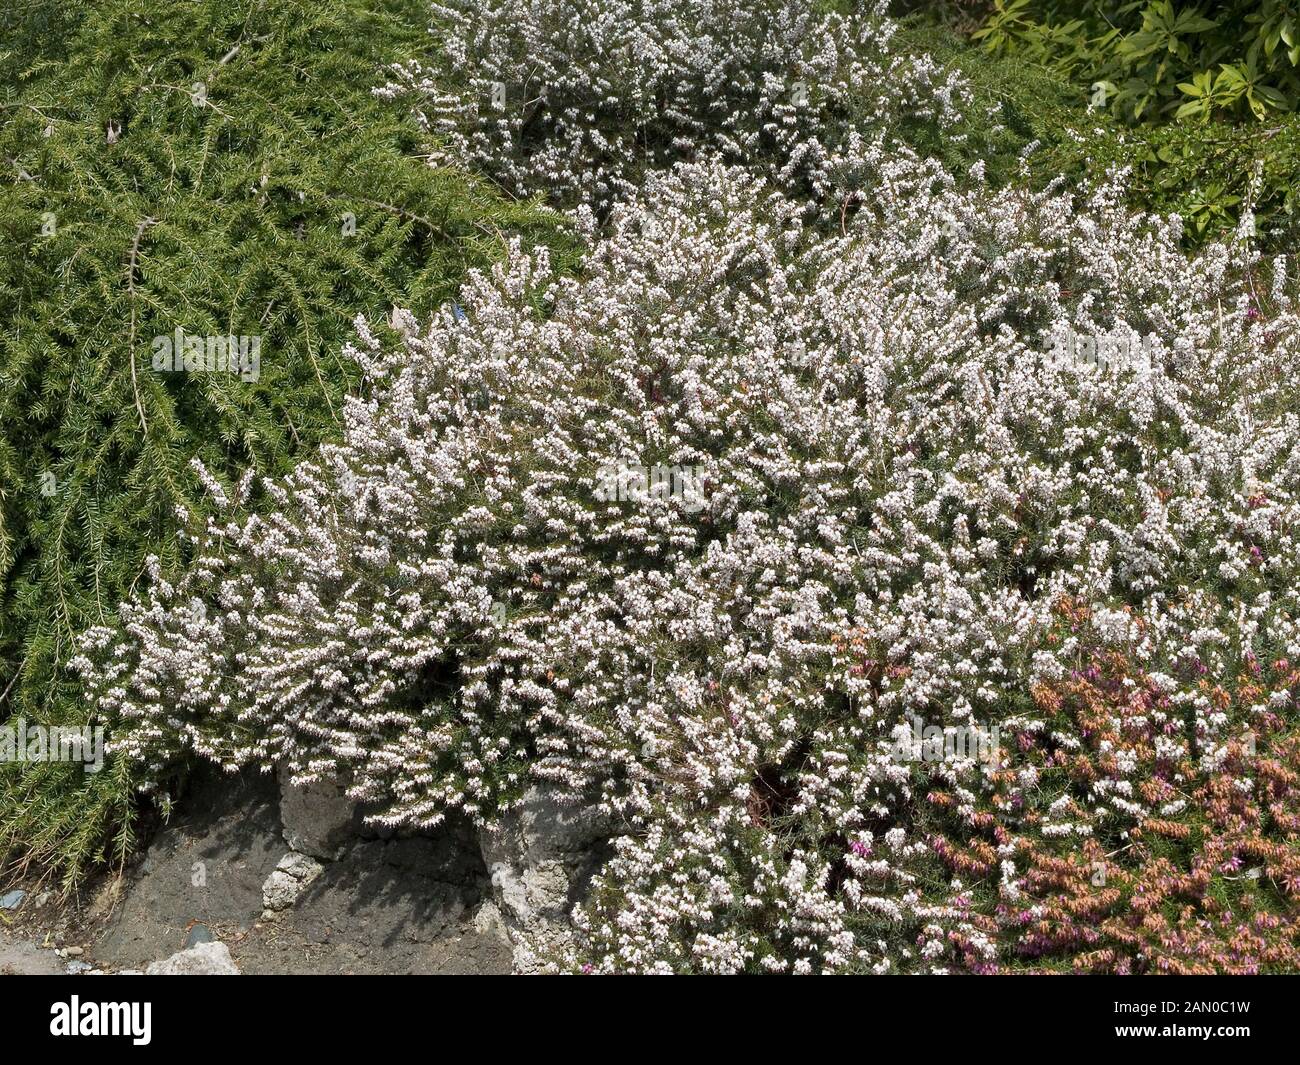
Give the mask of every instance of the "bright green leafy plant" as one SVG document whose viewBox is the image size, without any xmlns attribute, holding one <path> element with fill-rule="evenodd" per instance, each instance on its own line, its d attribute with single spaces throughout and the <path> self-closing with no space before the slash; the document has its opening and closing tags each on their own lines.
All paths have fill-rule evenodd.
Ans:
<svg viewBox="0 0 1300 1065">
<path fill-rule="evenodd" d="M 1300 97 L 1300 15 L 1287 0 L 1248 0 L 1208 5 L 1149 0 L 1116 4 L 1097 0 L 1064 3 L 1053 0 L 998 0 L 975 38 L 997 53 L 1018 55 L 1090 81 L 1094 101 L 1132 119 L 1207 117 L 1218 114 L 1252 115 L 1259 118 L 1294 109 Z"/>
</svg>

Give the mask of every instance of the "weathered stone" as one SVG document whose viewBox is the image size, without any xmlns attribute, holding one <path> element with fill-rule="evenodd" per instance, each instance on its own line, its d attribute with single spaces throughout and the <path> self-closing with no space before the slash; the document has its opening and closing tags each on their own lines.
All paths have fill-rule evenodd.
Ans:
<svg viewBox="0 0 1300 1065">
<path fill-rule="evenodd" d="M 146 969 L 146 975 L 239 975 L 240 971 L 235 964 L 225 944 L 218 942 L 200 944 L 174 954 L 163 960 L 152 963 Z"/>
<path fill-rule="evenodd" d="M 510 945 L 511 939 L 500 911 L 494 902 L 489 900 L 483 902 L 475 914 L 473 920 L 473 926 L 476 932 L 482 935 L 492 936 Z"/>
<path fill-rule="evenodd" d="M 25 897 L 26 893 L 22 890 L 15 889 L 7 893 L 0 897 L 0 909 L 6 909 L 8 910 L 17 909 Z"/>
<path fill-rule="evenodd" d="M 338 783 L 324 781 L 301 785 L 289 783 L 287 771 L 281 773 L 281 818 L 285 839 L 294 850 L 320 859 L 331 860 L 337 857 L 340 848 L 353 834 L 355 806 Z"/>
<path fill-rule="evenodd" d="M 324 869 L 321 863 L 303 854 L 289 852 L 283 857 L 263 884 L 263 903 L 266 912 L 264 916 L 288 909 L 294 905 L 310 883 L 314 881 Z"/>
<path fill-rule="evenodd" d="M 599 862 L 598 847 L 610 834 L 608 822 L 591 808 L 563 805 L 543 788 L 533 787 L 526 793 L 521 804 L 502 816 L 499 827 L 480 831 L 480 846 L 490 877 L 495 903 L 514 950 L 514 971 L 528 974 L 539 970 L 539 954 L 561 950 L 571 937 L 570 914 L 575 900 Z"/>
<path fill-rule="evenodd" d="M 187 949 L 200 943 L 215 941 L 215 938 L 209 929 L 203 924 L 195 924 L 188 932 L 185 944 L 185 948 Z"/>
</svg>

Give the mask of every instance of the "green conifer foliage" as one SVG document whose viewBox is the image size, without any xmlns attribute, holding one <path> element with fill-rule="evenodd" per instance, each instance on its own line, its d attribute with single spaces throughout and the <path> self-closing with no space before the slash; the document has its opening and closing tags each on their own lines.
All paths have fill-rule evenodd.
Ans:
<svg viewBox="0 0 1300 1065">
<path fill-rule="evenodd" d="M 221 478 L 276 469 L 335 430 L 349 372 L 338 354 L 357 314 L 380 319 L 394 304 L 423 312 L 452 296 L 468 268 L 487 265 L 501 252 L 504 229 L 555 245 L 563 240 L 555 219 L 535 205 L 514 203 L 467 175 L 427 166 L 427 146 L 402 109 L 372 96 L 384 65 L 427 49 L 427 12 L 419 0 L 145 0 L 60 1 L 10 15 L 0 56 L 0 462 L 0 717 L 83 726 L 87 712 L 61 668 L 79 631 L 112 615 L 119 600 L 143 578 L 146 556 L 159 555 L 166 570 L 183 562 L 176 516 L 193 513 L 201 494 L 189 462 L 196 455 Z M 130 848 L 131 781 L 113 764 L 94 777 L 71 765 L 0 765 L 0 858 L 54 861 L 74 880 L 111 837 L 118 858 Z M 183 335 L 258 338 L 258 366 L 237 372 L 156 369 L 155 338 L 174 338 Z"/>
</svg>

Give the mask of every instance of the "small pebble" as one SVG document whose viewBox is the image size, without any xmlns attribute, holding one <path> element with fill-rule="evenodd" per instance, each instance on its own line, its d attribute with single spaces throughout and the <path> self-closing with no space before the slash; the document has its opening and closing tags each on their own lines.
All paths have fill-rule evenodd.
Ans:
<svg viewBox="0 0 1300 1065">
<path fill-rule="evenodd" d="M 185 950 L 200 943 L 215 941 L 215 937 L 205 925 L 199 924 L 195 924 L 190 930 L 185 942 Z"/>
</svg>

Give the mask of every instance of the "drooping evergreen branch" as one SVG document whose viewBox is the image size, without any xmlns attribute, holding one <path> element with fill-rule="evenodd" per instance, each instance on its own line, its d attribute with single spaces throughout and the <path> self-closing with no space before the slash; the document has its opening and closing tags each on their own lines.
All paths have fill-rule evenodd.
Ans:
<svg viewBox="0 0 1300 1065">
<path fill-rule="evenodd" d="M 0 13 L 0 657 L 0 715 L 81 725 L 89 711 L 61 665 L 84 626 L 105 621 L 141 580 L 150 555 L 169 573 L 185 560 L 176 520 L 202 514 L 190 459 L 197 456 L 222 479 L 279 469 L 338 430 L 339 400 L 355 376 L 338 354 L 357 314 L 382 321 L 394 305 L 428 311 L 453 295 L 469 267 L 488 265 L 501 249 L 484 235 L 496 225 L 551 243 L 562 233 L 554 217 L 532 205 L 507 201 L 468 174 L 427 166 L 430 143 L 403 109 L 373 96 L 384 67 L 427 48 L 427 9 L 422 0 L 288 0 L 245 10 L 214 0 L 178 5 L 165 0 L 58 0 Z M 77 875 L 112 836 L 114 854 L 129 846 L 132 781 L 126 769 L 89 780 L 48 767 L 0 765 L 0 862 L 31 854 Z M 261 363 L 256 373 L 154 368 L 154 343 L 178 337 L 258 339 Z"/>
</svg>

